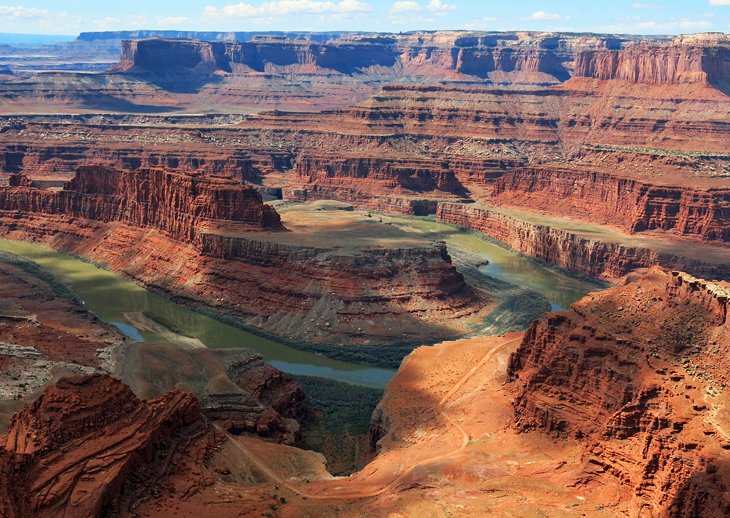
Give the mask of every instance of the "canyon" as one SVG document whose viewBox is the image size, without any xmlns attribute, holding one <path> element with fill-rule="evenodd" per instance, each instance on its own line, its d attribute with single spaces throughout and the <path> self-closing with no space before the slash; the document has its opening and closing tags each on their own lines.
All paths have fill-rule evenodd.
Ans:
<svg viewBox="0 0 730 518">
<path fill-rule="evenodd" d="M 0 52 L 0 481 L 0 516 L 389 516 L 558 516 L 718 517 L 730 514 L 730 477 L 727 355 L 730 344 L 730 39 L 723 33 L 659 36 L 535 32 L 419 31 L 409 33 L 120 31 L 82 34 L 72 41 Z M 35 65 L 26 57 L 44 51 Z"/>
<path fill-rule="evenodd" d="M 524 333 L 465 339 L 417 349 L 405 359 L 373 416 L 370 439 L 378 455 L 362 470 L 348 477 L 333 477 L 325 472 L 321 459 L 305 450 L 227 433 L 223 429 L 200 420 L 194 396 L 178 391 L 141 403 L 119 382 L 101 375 L 62 379 L 12 420 L 0 468 L 37 486 L 56 483 L 54 495 L 79 495 L 65 500 L 66 512 L 89 509 L 125 510 L 147 515 L 172 507 L 183 516 L 204 508 L 221 516 L 276 511 L 284 516 L 313 516 L 319 514 L 385 516 L 395 508 L 404 513 L 439 514 L 449 509 L 458 516 L 544 512 L 598 516 L 725 516 L 730 505 L 725 488 L 730 474 L 727 463 L 726 368 L 723 363 L 728 345 L 727 305 L 730 286 L 655 267 L 630 276 L 625 285 L 587 296 L 568 311 L 545 314 Z M 133 418 L 145 424 L 116 444 L 114 462 L 94 461 L 95 470 L 75 485 L 49 476 L 48 466 L 61 466 L 51 445 L 63 452 L 63 465 L 73 470 L 74 459 L 92 459 L 117 437 L 114 431 Z M 29 501 L 3 500 L 15 510 L 29 505 L 42 512 L 61 509 L 57 500 L 38 496 Z M 154 440 L 157 454 L 172 460 L 151 465 L 151 457 L 132 453 Z M 122 467 L 135 465 L 135 476 L 125 478 Z M 111 416 L 126 408 L 130 411 L 122 421 Z M 94 415 L 94 426 L 75 426 Z M 121 396 L 125 403 L 106 405 Z M 41 415 L 47 424 L 38 430 Z"/>
<path fill-rule="evenodd" d="M 200 301 L 270 332 L 291 338 L 323 343 L 358 343 L 423 342 L 465 331 L 489 309 L 488 299 L 473 290 L 455 269 L 443 244 L 419 241 L 355 214 L 331 220 L 331 211 L 322 211 L 323 216 L 307 211 L 293 211 L 284 231 L 279 214 L 270 206 L 262 203 L 260 193 L 233 180 L 153 170 L 121 171 L 81 166 L 72 180 L 59 189 L 38 187 L 23 174 L 9 176 L 7 187 L 0 187 L 1 227 L 5 236 L 42 242 L 60 250 L 77 253 L 126 274 L 145 285 L 183 299 Z M 380 245 L 371 246 L 372 235 L 380 235 Z"/>
<path fill-rule="evenodd" d="M 627 274 L 633 266 L 660 264 L 699 275 L 726 278 L 729 203 L 727 139 L 728 96 L 724 93 L 728 62 L 727 39 L 718 34 L 658 41 L 524 33 L 474 36 L 452 33 L 384 37 L 343 36 L 330 42 L 254 37 L 247 41 L 131 40 L 124 45 L 123 59 L 110 75 L 159 87 L 145 63 L 164 63 L 154 73 L 167 77 L 244 76 L 285 73 L 295 85 L 298 72 L 325 77 L 369 77 L 365 71 L 337 70 L 345 55 L 362 55 L 383 67 L 394 58 L 415 78 L 415 84 L 404 84 L 391 77 L 358 100 L 337 94 L 346 106 L 310 113 L 277 110 L 232 118 L 185 115 L 81 115 L 70 118 L 41 115 L 5 116 L 1 155 L 5 171 L 26 174 L 49 185 L 71 178 L 78 166 L 93 163 L 124 169 L 160 167 L 173 171 L 240 178 L 293 202 L 336 199 L 367 209 L 416 215 L 455 213 L 457 208 L 439 203 L 466 202 L 528 214 L 525 219 L 514 218 L 511 234 L 528 225 L 530 216 L 558 216 L 591 226 L 597 234 L 612 234 L 611 240 L 590 245 L 608 251 L 593 254 L 592 266 L 581 265 L 586 246 L 574 246 L 561 228 L 541 226 L 532 244 L 516 248 L 551 263 L 556 256 L 539 252 L 538 240 L 558 240 L 573 258 L 556 259 L 558 265 L 576 274 L 612 278 Z M 489 78 L 492 65 L 483 63 L 477 74 L 460 72 L 465 53 L 528 52 L 549 53 L 567 74 L 548 82 L 520 86 L 522 80 Z M 634 259 L 621 266 L 611 259 L 611 250 L 630 250 Z M 163 89 L 170 98 L 205 97 L 203 90 L 191 94 Z M 452 216 L 450 221 L 484 233 L 485 224 L 464 225 L 469 218 Z M 238 99 L 248 99 L 260 109 L 271 105 L 237 90 Z M 455 74 L 447 83 L 428 80 L 437 68 L 440 74 Z M 709 265 L 700 265 L 686 250 L 711 258 Z M 427 47 L 429 57 L 410 63 Z M 293 94 L 281 93 L 283 104 Z M 187 143 L 182 152 L 176 142 Z"/>
</svg>

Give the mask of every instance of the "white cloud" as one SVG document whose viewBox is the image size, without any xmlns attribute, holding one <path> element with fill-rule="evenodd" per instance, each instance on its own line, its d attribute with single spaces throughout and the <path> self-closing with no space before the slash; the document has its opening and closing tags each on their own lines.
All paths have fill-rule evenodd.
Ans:
<svg viewBox="0 0 730 518">
<path fill-rule="evenodd" d="M 730 0 L 709 0 L 709 4 L 715 6 L 730 6 Z"/>
<path fill-rule="evenodd" d="M 190 21 L 190 19 L 186 17 L 178 17 L 171 16 L 167 17 L 159 17 L 155 20 L 157 25 L 176 25 L 184 23 Z"/>
<path fill-rule="evenodd" d="M 468 30 L 494 30 L 494 22 L 498 21 L 499 19 L 495 17 L 483 17 L 472 21 L 465 24 L 464 28 Z"/>
<path fill-rule="evenodd" d="M 0 27 L 9 27 L 11 23 L 15 32 L 21 32 L 45 34 L 72 34 L 80 30 L 83 19 L 79 16 L 71 15 L 66 12 L 53 11 L 43 8 L 19 6 L 0 5 Z"/>
<path fill-rule="evenodd" d="M 656 3 L 645 3 L 637 2 L 632 4 L 632 8 L 637 9 L 662 9 L 666 7 L 664 4 Z"/>
<path fill-rule="evenodd" d="M 391 7 L 390 12 L 395 14 L 402 13 L 406 13 L 419 12 L 423 9 L 420 4 L 414 1 L 404 1 L 396 1 Z"/>
<path fill-rule="evenodd" d="M 445 14 L 449 12 L 454 11 L 457 7 L 453 4 L 447 4 L 440 0 L 430 0 L 429 4 L 426 7 L 427 10 L 438 14 Z"/>
<path fill-rule="evenodd" d="M 11 6 L 0 5 L 0 17 L 21 18 L 40 18 L 49 16 L 52 13 L 46 9 L 41 9 L 33 7 Z"/>
<path fill-rule="evenodd" d="M 295 14 L 345 14 L 366 13 L 372 10 L 370 5 L 359 0 L 321 1 L 317 0 L 272 0 L 258 5 L 254 5 L 243 2 L 236 4 L 232 4 L 221 7 L 207 6 L 203 9 L 203 17 L 209 19 L 248 18 L 260 18 L 272 16 L 283 16 Z"/>
<path fill-rule="evenodd" d="M 529 19 L 539 21 L 569 20 L 571 17 L 547 12 L 543 11 L 536 11 L 530 15 Z"/>
<path fill-rule="evenodd" d="M 104 18 L 92 20 L 91 27 L 95 30 L 103 31 L 106 30 L 110 30 L 117 27 L 121 24 L 121 20 L 117 18 L 109 17 Z"/>
<path fill-rule="evenodd" d="M 435 15 L 444 15 L 455 10 L 456 6 L 453 4 L 448 4 L 440 0 L 431 0 L 426 4 L 423 5 L 415 1 L 409 0 L 400 0 L 393 3 L 390 10 L 391 14 L 417 13 L 425 11 L 432 13 Z"/>
</svg>

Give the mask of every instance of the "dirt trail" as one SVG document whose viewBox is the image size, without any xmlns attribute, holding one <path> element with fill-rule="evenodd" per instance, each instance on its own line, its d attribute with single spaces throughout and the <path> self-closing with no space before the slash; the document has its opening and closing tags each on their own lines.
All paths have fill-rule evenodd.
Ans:
<svg viewBox="0 0 730 518">
<path fill-rule="evenodd" d="M 302 491 L 289 483 L 273 471 L 250 450 L 217 424 L 212 425 L 227 437 L 261 472 L 275 483 L 297 495 L 316 500 L 341 500 L 371 498 L 382 494 L 394 487 L 417 468 L 425 464 L 429 464 L 460 453 L 465 449 L 469 441 L 470 437 L 457 421 L 444 412 L 449 401 L 462 387 L 474 375 L 492 358 L 497 351 L 510 344 L 522 340 L 521 337 L 505 341 L 490 349 L 479 362 L 463 376 L 437 405 L 436 410 L 440 416 L 462 435 L 462 441 L 459 447 L 451 451 L 432 457 L 425 461 L 417 462 L 409 466 L 401 466 L 400 471 L 392 480 L 376 490 L 356 490 L 350 493 L 333 495 L 314 494 Z M 496 371 L 489 375 L 494 376 Z"/>
</svg>

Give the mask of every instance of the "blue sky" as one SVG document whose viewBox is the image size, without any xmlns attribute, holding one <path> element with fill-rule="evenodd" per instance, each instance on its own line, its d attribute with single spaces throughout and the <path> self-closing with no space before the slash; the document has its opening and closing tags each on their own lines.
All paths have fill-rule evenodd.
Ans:
<svg viewBox="0 0 730 518">
<path fill-rule="evenodd" d="M 180 0 L 82 0 L 17 0 L 4 3 L 0 0 L 0 32 L 48 34 L 75 34 L 82 31 L 136 29 L 243 30 L 355 30 L 395 32 L 421 29 L 544 30 L 669 34 L 711 31 L 730 32 L 730 0 L 396 0 L 216 0 L 207 0 L 199 2 Z"/>
</svg>

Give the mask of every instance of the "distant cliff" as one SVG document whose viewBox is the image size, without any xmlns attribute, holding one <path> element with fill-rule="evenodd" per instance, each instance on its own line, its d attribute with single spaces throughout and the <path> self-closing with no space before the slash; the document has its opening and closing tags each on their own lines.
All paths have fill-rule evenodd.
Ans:
<svg viewBox="0 0 730 518">
<path fill-rule="evenodd" d="M 579 54 L 576 59 L 575 76 L 605 80 L 616 79 L 635 83 L 654 84 L 678 84 L 697 83 L 718 86 L 727 85 L 730 81 L 730 48 L 722 46 L 654 45 L 637 45 L 620 51 L 586 51 Z"/>
<path fill-rule="evenodd" d="M 320 33 L 203 33 L 141 31 L 125 33 L 83 33 L 80 38 L 90 39 L 106 37 L 110 34 L 123 37 L 121 61 L 112 71 L 161 75 L 191 70 L 209 74 L 213 72 L 276 72 L 287 66 L 287 71 L 307 73 L 329 71 L 346 74 L 362 74 L 371 70 L 378 75 L 401 75 L 452 78 L 466 75 L 499 82 L 545 84 L 562 82 L 570 78 L 577 52 L 619 49 L 642 40 L 637 38 L 599 35 L 516 32 L 512 33 L 476 33 L 448 32 L 393 34 Z"/>
</svg>

